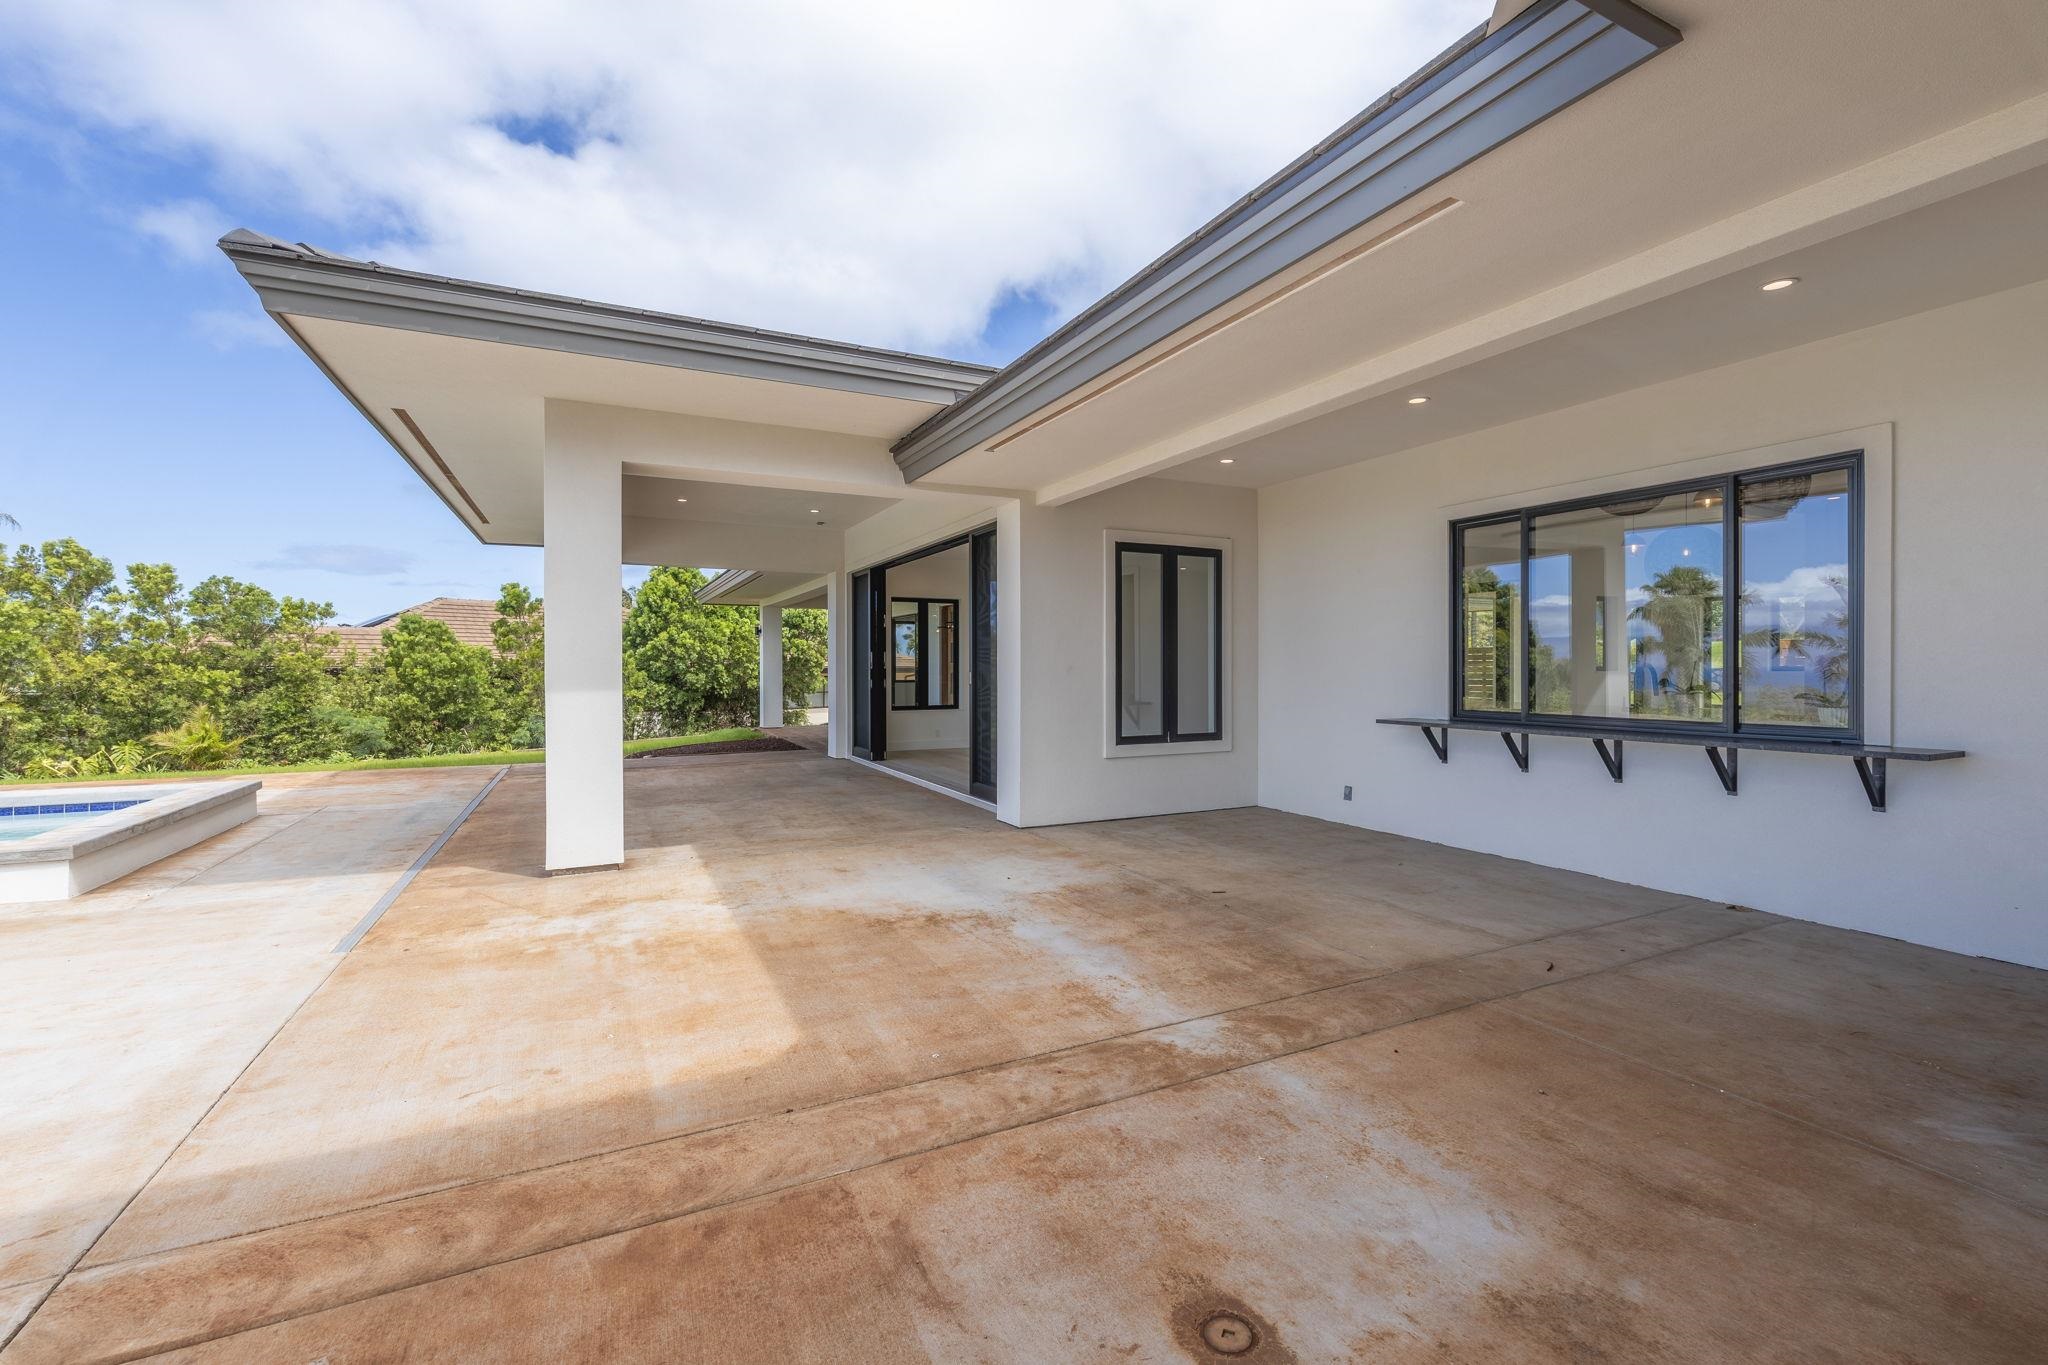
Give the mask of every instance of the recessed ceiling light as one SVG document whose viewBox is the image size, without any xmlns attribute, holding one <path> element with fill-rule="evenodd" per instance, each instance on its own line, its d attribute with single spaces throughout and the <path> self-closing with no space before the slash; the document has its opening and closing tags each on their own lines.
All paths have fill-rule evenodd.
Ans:
<svg viewBox="0 0 2048 1365">
<path fill-rule="evenodd" d="M 680 497 L 675 500 L 679 503 L 687 503 L 689 500 L 685 497 Z"/>
<path fill-rule="evenodd" d="M 1219 458 L 1219 463 L 1224 464 L 1230 464 L 1234 463 L 1234 458 L 1228 457 Z"/>
<path fill-rule="evenodd" d="M 1776 278 L 1759 286 L 1763 291 L 1773 292 L 1789 288 L 1800 282 L 1800 277 L 1788 277 Z"/>
<path fill-rule="evenodd" d="M 1427 395 L 1413 395 L 1406 400 L 1409 405 L 1420 405 L 1428 403 L 1430 400 Z"/>
<path fill-rule="evenodd" d="M 820 509 L 809 509 L 810 514 L 815 515 L 820 514 Z"/>
</svg>

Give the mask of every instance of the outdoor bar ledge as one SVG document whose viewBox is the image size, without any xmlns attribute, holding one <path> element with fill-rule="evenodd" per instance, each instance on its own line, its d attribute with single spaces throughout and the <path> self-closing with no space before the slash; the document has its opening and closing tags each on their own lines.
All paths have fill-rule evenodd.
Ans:
<svg viewBox="0 0 2048 1365">
<path fill-rule="evenodd" d="M 1400 717 L 1377 719 L 1378 724 L 1419 728 L 1441 763 L 1448 763 L 1449 731 L 1458 730 L 1498 733 L 1523 773 L 1529 769 L 1529 737 L 1533 734 L 1591 740 L 1614 782 L 1623 781 L 1624 742 L 1633 741 L 1703 748 L 1726 792 L 1731 796 L 1737 794 L 1737 754 L 1743 749 L 1850 758 L 1874 813 L 1886 811 L 1887 761 L 1929 762 L 1963 758 L 1965 750 L 1946 748 L 1914 748 L 1808 738 L 1754 736 L 1721 732 L 1693 736 L 1671 731 L 1548 723 L 1534 724 L 1521 719 L 1500 721 Z"/>
</svg>

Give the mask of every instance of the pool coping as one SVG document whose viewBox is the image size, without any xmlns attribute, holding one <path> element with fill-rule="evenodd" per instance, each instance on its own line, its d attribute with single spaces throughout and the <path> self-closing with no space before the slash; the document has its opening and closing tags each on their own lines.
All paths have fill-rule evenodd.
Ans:
<svg viewBox="0 0 2048 1365">
<path fill-rule="evenodd" d="M 201 781 L 179 786 L 175 792 L 145 798 L 139 805 L 102 813 L 97 817 L 0 846 L 0 865 L 66 861 L 114 846 L 196 814 L 254 794 L 264 784 L 258 779 L 233 781 Z M 76 791 L 101 793 L 122 788 L 117 784 L 105 787 L 68 789 Z M 133 812 L 148 807 L 155 807 L 140 818 L 133 818 Z"/>
</svg>

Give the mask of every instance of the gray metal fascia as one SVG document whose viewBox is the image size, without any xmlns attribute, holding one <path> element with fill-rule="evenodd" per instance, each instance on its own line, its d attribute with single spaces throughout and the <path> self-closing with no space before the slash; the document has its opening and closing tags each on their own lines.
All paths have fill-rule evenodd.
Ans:
<svg viewBox="0 0 2048 1365">
<path fill-rule="evenodd" d="M 854 348 L 679 319 L 634 316 L 627 311 L 425 277 L 335 258 L 321 259 L 288 250 L 224 241 L 221 245 L 270 313 L 365 324 L 931 403 L 950 403 L 982 382 L 989 371 L 978 367 Z"/>
</svg>

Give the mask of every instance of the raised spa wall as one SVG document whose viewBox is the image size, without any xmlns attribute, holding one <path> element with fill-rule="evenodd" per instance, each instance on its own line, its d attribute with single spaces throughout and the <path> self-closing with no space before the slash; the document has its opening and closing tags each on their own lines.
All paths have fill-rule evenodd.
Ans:
<svg viewBox="0 0 2048 1365">
<path fill-rule="evenodd" d="M 67 900 L 255 818 L 261 782 L 254 779 L 115 788 L 74 788 L 48 792 L 19 792 L 7 797 L 10 804 L 25 804 L 39 797 L 53 803 L 139 799 L 141 803 L 15 842 L 0 844 L 0 903 Z"/>
</svg>

